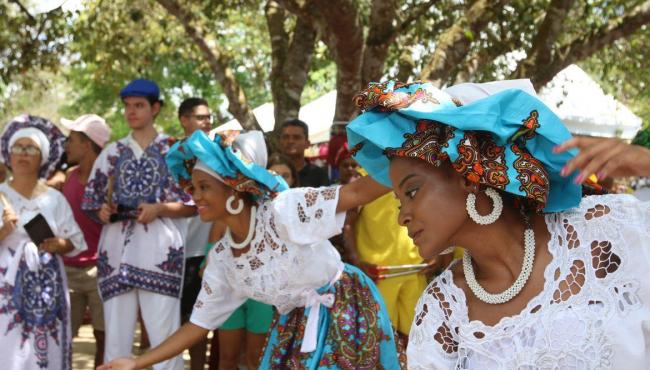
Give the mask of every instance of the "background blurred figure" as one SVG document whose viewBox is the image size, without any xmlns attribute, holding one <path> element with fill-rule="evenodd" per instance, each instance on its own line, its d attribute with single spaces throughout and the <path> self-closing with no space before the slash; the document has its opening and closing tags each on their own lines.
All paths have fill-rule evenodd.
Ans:
<svg viewBox="0 0 650 370">
<path fill-rule="evenodd" d="M 329 185 L 330 181 L 326 170 L 315 165 L 309 162 L 305 159 L 305 150 L 310 146 L 309 135 L 309 129 L 306 123 L 298 119 L 294 119 L 283 123 L 280 130 L 280 137 L 279 144 L 281 152 L 292 160 L 297 171 L 299 182 L 301 187 L 316 187 Z"/>
<path fill-rule="evenodd" d="M 286 156 L 282 154 L 278 153 L 273 153 L 269 158 L 267 168 L 272 171 L 281 176 L 282 176 L 289 186 L 290 187 L 300 187 L 300 185 L 296 169 L 292 161 Z"/>
<path fill-rule="evenodd" d="M 0 183 L 2 183 L 6 180 L 7 176 L 7 170 L 6 166 L 2 163 L 0 163 Z"/>
<path fill-rule="evenodd" d="M 94 337 L 96 342 L 95 367 L 102 363 L 104 352 L 104 325 L 103 308 L 97 286 L 97 249 L 102 228 L 102 224 L 91 218 L 81 209 L 83 195 L 93 164 L 110 137 L 110 131 L 103 118 L 93 114 L 86 114 L 73 121 L 62 119 L 62 124 L 71 131 L 65 143 L 65 149 L 69 163 L 76 166 L 69 171 L 62 188 L 63 194 L 70 205 L 75 219 L 81 230 L 88 246 L 87 250 L 73 257 L 64 257 L 64 263 L 68 281 L 68 286 L 70 295 L 72 336 L 77 336 L 79 328 L 82 324 L 86 309 L 90 310 Z"/>
<path fill-rule="evenodd" d="M 340 147 L 335 157 L 334 165 L 335 164 L 337 171 L 339 175 L 339 183 L 343 184 L 343 185 L 355 180 L 360 177 L 359 171 L 359 166 L 355 159 L 352 156 L 348 148 L 347 141 L 340 146 Z"/>
</svg>

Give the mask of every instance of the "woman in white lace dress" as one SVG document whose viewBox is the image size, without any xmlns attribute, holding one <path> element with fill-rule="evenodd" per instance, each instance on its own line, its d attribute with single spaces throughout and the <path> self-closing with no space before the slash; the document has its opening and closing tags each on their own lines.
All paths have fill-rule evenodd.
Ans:
<svg viewBox="0 0 650 370">
<path fill-rule="evenodd" d="M 173 174 L 183 182 L 191 181 L 193 195 L 202 221 L 219 220 L 228 226 L 224 236 L 209 253 L 201 290 L 189 322 L 159 346 L 137 359 L 118 359 L 99 369 L 139 369 L 173 356 L 222 324 L 234 310 L 249 298 L 275 306 L 279 314 L 272 324 L 260 365 L 264 369 L 397 369 L 401 368 L 388 314 L 377 289 L 369 278 L 355 268 L 344 264 L 328 239 L 342 230 L 346 210 L 370 201 L 389 190 L 370 179 L 339 187 L 288 189 L 282 177 L 270 173 L 264 168 L 266 149 L 261 133 L 256 131 L 232 137 L 227 133 L 212 140 L 198 130 L 189 138 L 175 145 L 167 156 L 168 165 Z"/>
<path fill-rule="evenodd" d="M 650 204 L 640 203 L 628 195 L 582 196 L 580 184 L 590 172 L 602 176 L 617 172 L 593 157 L 599 150 L 606 162 L 610 157 L 605 143 L 582 146 L 574 140 L 554 152 L 555 147 L 571 138 L 559 119 L 540 100 L 519 90 L 508 90 L 464 105 L 428 84 L 416 83 L 405 85 L 392 82 L 372 85 L 356 99 L 364 113 L 348 125 L 348 138 L 356 153 L 355 158 L 378 182 L 392 186 L 401 203 L 399 222 L 407 227 L 424 258 L 432 258 L 454 244 L 467 248 L 463 260 L 449 267 L 428 286 L 418 303 L 408 345 L 408 368 L 416 369 L 650 369 L 650 307 L 650 286 L 644 281 L 650 268 Z M 583 149 L 582 156 L 572 159 L 577 152 L 572 147 Z M 620 153 L 618 145 L 611 146 L 612 151 Z"/>
</svg>

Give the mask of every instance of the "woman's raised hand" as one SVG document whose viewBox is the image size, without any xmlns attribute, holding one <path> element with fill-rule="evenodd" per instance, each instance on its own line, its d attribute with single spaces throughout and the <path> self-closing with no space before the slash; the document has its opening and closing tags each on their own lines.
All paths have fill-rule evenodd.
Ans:
<svg viewBox="0 0 650 370">
<path fill-rule="evenodd" d="M 554 148 L 554 153 L 560 153 L 575 148 L 579 150 L 579 154 L 566 163 L 561 172 L 561 176 L 568 176 L 576 171 L 580 171 L 574 180 L 577 184 L 584 182 L 590 175 L 595 174 L 601 180 L 607 177 L 650 176 L 650 150 L 641 146 L 628 144 L 618 138 L 575 137 Z"/>
</svg>

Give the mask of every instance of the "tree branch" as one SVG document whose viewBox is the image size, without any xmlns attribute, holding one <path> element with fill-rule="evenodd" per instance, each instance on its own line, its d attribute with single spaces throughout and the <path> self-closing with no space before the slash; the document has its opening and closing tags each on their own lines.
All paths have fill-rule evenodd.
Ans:
<svg viewBox="0 0 650 370">
<path fill-rule="evenodd" d="M 205 39 L 200 29 L 194 26 L 192 15 L 187 12 L 183 7 L 174 0 L 156 0 L 162 6 L 181 23 L 186 33 L 189 37 L 199 48 L 215 77 L 221 86 L 229 102 L 228 109 L 231 114 L 236 118 L 245 129 L 252 129 L 261 130 L 261 129 L 248 103 L 244 92 L 237 81 L 233 72 L 229 66 L 230 59 L 223 54 L 217 47 L 211 48 Z"/>
<path fill-rule="evenodd" d="M 326 44 L 337 66 L 337 100 L 334 120 L 347 121 L 356 113 L 356 108 L 350 103 L 353 97 L 361 89 L 361 68 L 364 45 L 363 30 L 356 1 L 350 0 L 282 0 L 281 3 L 290 11 L 313 22 L 316 26 L 323 40 Z"/>
<path fill-rule="evenodd" d="M 543 86 L 553 78 L 557 73 L 571 64 L 589 57 L 603 48 L 622 38 L 627 38 L 644 25 L 650 23 L 650 1 L 647 1 L 636 7 L 628 14 L 618 20 L 579 37 L 569 44 L 561 47 L 556 52 L 552 61 L 544 65 L 537 65 L 537 74 L 530 76 L 535 88 L 539 88 Z"/>
<path fill-rule="evenodd" d="M 369 31 L 365 42 L 365 46 L 362 63 L 361 85 L 363 86 L 372 81 L 378 81 L 383 74 L 385 62 L 388 54 L 390 40 L 395 36 L 395 30 L 394 21 L 396 17 L 397 3 L 395 0 L 374 0 L 372 6 Z"/>
<path fill-rule="evenodd" d="M 274 107 L 274 115 L 277 129 L 280 124 L 288 119 L 297 117 L 299 112 L 301 95 L 307 80 L 316 38 L 316 32 L 312 23 L 303 18 L 299 18 L 293 31 L 291 40 L 289 44 L 289 36 L 285 29 L 286 12 L 276 0 L 269 0 L 265 7 L 265 11 L 272 47 L 272 68 L 270 76 Z"/>
<path fill-rule="evenodd" d="M 35 17 L 31 14 L 25 6 L 18 0 L 10 0 L 10 1 L 18 6 L 21 10 L 31 21 L 35 23 L 36 21 Z"/>
<path fill-rule="evenodd" d="M 519 63 L 512 76 L 518 78 L 526 78 L 529 73 L 534 71 L 535 66 L 540 66 L 547 65 L 551 62 L 554 44 L 561 33 L 563 29 L 563 23 L 575 1 L 573 0 L 552 0 L 547 9 L 545 17 L 539 29 L 532 42 L 532 47 L 527 53 L 527 58 Z"/>
<path fill-rule="evenodd" d="M 424 66 L 421 73 L 421 79 L 429 80 L 436 84 L 441 85 L 443 80 L 447 78 L 450 72 L 454 70 L 458 64 L 464 60 L 469 52 L 473 37 L 483 30 L 493 18 L 495 14 L 493 10 L 499 10 L 509 0 L 476 0 L 460 19 L 443 33 L 437 40 L 436 44 L 436 48 L 428 62 Z"/>
<path fill-rule="evenodd" d="M 409 27 L 424 14 L 434 5 L 440 0 L 429 0 L 429 1 L 419 4 L 410 11 L 406 18 L 402 20 L 400 24 L 396 27 L 394 32 L 391 38 L 387 43 L 392 43 L 396 38 L 398 36 L 404 33 L 407 29 Z"/>
</svg>

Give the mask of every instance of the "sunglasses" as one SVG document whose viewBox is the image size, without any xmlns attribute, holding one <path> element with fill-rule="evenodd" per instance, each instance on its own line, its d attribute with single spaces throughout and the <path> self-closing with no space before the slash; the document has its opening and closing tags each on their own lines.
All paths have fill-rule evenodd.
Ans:
<svg viewBox="0 0 650 370">
<path fill-rule="evenodd" d="M 209 114 L 205 115 L 188 115 L 188 117 L 190 117 L 194 118 L 198 121 L 207 121 L 212 122 L 213 120 L 213 116 Z"/>
<path fill-rule="evenodd" d="M 40 155 L 41 152 L 39 148 L 31 145 L 24 146 L 22 145 L 13 145 L 11 148 L 11 152 L 12 154 L 21 155 L 26 155 L 31 156 Z"/>
</svg>

